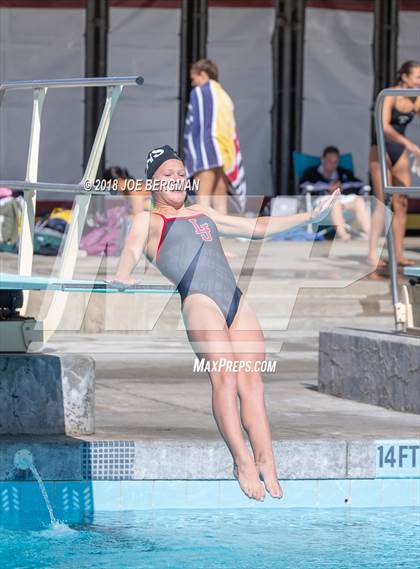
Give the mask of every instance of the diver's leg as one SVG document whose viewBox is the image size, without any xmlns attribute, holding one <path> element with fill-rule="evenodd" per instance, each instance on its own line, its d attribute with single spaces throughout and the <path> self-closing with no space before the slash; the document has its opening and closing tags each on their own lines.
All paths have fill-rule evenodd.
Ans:
<svg viewBox="0 0 420 569">
<path fill-rule="evenodd" d="M 242 424 L 248 435 L 253 449 L 254 458 L 267 490 L 273 498 L 281 498 L 283 493 L 278 481 L 275 460 L 272 445 L 271 431 L 264 396 L 264 389 L 262 373 L 259 368 L 265 359 L 264 335 L 254 312 L 242 294 L 237 314 L 229 330 L 229 335 L 236 359 L 242 364 L 242 368 L 238 373 L 238 390 L 240 401 L 240 409 Z"/>
<path fill-rule="evenodd" d="M 244 438 L 238 408 L 238 391 L 237 374 L 233 370 L 234 356 L 232 352 L 227 328 L 223 315 L 215 302 L 207 296 L 200 294 L 192 294 L 186 298 L 183 304 L 183 315 L 189 340 L 197 356 L 205 358 L 212 368 L 209 374 L 212 385 L 212 407 L 217 426 L 230 451 L 234 462 L 238 467 L 238 481 L 241 488 L 248 497 L 260 500 L 264 499 L 264 488 L 259 479 L 259 475 L 251 453 L 247 447 Z M 232 365 L 229 371 L 229 361 Z"/>
</svg>

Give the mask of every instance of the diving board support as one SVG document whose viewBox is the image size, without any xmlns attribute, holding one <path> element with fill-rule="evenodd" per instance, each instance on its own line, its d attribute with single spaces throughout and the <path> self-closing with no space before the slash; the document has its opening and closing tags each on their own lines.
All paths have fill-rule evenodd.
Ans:
<svg viewBox="0 0 420 569">
<path fill-rule="evenodd" d="M 62 260 L 58 276 L 59 279 L 72 279 L 77 259 L 79 246 L 91 198 L 91 194 L 85 190 L 85 194 L 77 194 L 73 208 L 71 219 L 65 239 L 62 255 Z M 88 180 L 93 186 L 101 157 L 109 128 L 111 117 L 122 91 L 123 86 L 107 87 L 107 96 L 100 122 L 81 183 L 82 187 Z M 47 341 L 58 327 L 64 312 L 69 292 L 55 291 L 43 323 L 43 327 Z"/>
<path fill-rule="evenodd" d="M 406 329 L 407 333 L 418 336 L 420 336 L 420 267 L 408 267 L 404 269 L 404 274 L 409 280 L 408 284 L 404 284 L 402 287 L 402 301 L 405 307 L 406 321 Z"/>
<path fill-rule="evenodd" d="M 19 242 L 18 265 L 18 273 L 21 275 L 29 276 L 32 270 L 34 239 L 35 209 L 36 207 L 36 190 L 30 190 L 24 194 L 23 210 L 22 215 L 21 232 Z M 30 137 L 29 144 L 27 162 L 25 181 L 32 182 L 37 182 L 38 175 L 39 155 L 42 110 L 47 92 L 47 88 L 36 88 L 34 94 Z M 23 296 L 22 315 L 26 312 L 29 295 L 25 290 Z"/>
<path fill-rule="evenodd" d="M 378 95 L 375 104 L 375 125 L 378 144 L 378 157 L 380 166 L 381 180 L 386 202 L 389 206 L 393 194 L 407 195 L 409 197 L 420 197 L 420 187 L 416 186 L 393 186 L 389 185 L 386 155 L 385 137 L 383 123 L 383 111 L 384 101 L 386 96 L 391 96 L 420 97 L 420 88 L 415 88 L 406 89 L 398 88 L 383 89 Z M 395 253 L 395 246 L 391 222 L 392 222 L 392 215 L 389 207 L 385 207 L 385 217 L 386 225 L 389 229 L 386 232 L 390 273 L 392 300 L 394 309 L 395 327 L 396 331 L 407 330 L 407 320 L 408 316 L 407 303 L 401 301 L 398 289 L 397 268 Z"/>
<path fill-rule="evenodd" d="M 32 119 L 25 180 L 0 180 L 0 186 L 24 192 L 24 204 L 22 214 L 21 232 L 19 241 L 18 274 L 23 278 L 31 275 L 32 270 L 35 215 L 37 191 L 61 191 L 73 194 L 75 197 L 70 224 L 64 238 L 60 265 L 57 279 L 72 279 L 74 272 L 81 238 L 92 194 L 104 195 L 104 191 L 96 189 L 87 191 L 84 186 L 87 181 L 94 185 L 112 115 L 124 86 L 141 86 L 144 81 L 139 75 L 126 77 L 80 78 L 53 80 L 17 81 L 0 83 L 0 105 L 6 92 L 13 90 L 33 90 L 33 102 Z M 38 172 L 42 109 L 49 88 L 107 87 L 107 95 L 100 122 L 84 173 L 79 184 L 64 184 L 44 183 L 38 181 Z M 12 350 L 13 341 L 10 337 L 11 351 L 26 351 L 28 347 L 28 339 L 44 342 L 55 332 L 63 315 L 68 295 L 67 291 L 54 290 L 53 297 L 44 320 L 38 322 L 32 318 L 25 318 L 24 314 L 27 307 L 28 293 L 25 289 L 19 324 L 22 328 L 16 340 L 16 350 Z M 4 336 L 10 332 L 13 337 L 16 320 L 5 320 L 0 321 L 0 334 Z"/>
</svg>

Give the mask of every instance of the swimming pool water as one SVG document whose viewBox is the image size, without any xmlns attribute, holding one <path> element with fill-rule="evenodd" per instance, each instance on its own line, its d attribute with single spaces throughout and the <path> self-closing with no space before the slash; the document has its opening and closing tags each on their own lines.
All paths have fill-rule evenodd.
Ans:
<svg viewBox="0 0 420 569">
<path fill-rule="evenodd" d="M 420 512 L 418 508 L 344 509 L 300 509 L 164 510 L 127 512 L 100 512 L 66 520 L 68 525 L 52 530 L 46 523 L 12 518 L 0 523 L 0 565 L 2 569 L 224 569 L 415 569 L 420 567 L 419 545 L 420 541 Z"/>
</svg>

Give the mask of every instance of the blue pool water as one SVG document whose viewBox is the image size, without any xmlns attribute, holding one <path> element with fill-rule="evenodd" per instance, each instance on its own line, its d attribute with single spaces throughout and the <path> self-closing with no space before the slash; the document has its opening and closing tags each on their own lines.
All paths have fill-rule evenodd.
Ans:
<svg viewBox="0 0 420 569">
<path fill-rule="evenodd" d="M 52 529 L 47 524 L 11 519 L 0 525 L 0 564 L 3 569 L 193 569 L 417 569 L 420 565 L 419 547 L 420 535 L 420 510 L 415 508 L 387 509 L 288 509 L 194 510 L 166 510 L 127 512 L 100 512 L 67 521 L 67 525 Z"/>
</svg>

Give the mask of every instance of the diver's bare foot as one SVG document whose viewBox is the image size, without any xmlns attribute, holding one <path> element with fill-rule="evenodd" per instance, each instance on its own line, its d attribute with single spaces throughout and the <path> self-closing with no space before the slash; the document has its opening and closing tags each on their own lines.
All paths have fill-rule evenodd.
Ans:
<svg viewBox="0 0 420 569">
<path fill-rule="evenodd" d="M 234 464 L 233 471 L 233 475 L 237 480 L 242 490 L 248 497 L 256 500 L 263 501 L 265 497 L 265 493 L 264 488 L 260 481 L 258 471 L 254 463 L 251 460 L 250 462 L 240 466 Z"/>
<path fill-rule="evenodd" d="M 283 492 L 281 487 L 278 481 L 277 476 L 274 460 L 268 460 L 266 461 L 261 461 L 256 463 L 258 469 L 263 479 L 264 483 L 266 489 L 273 498 L 283 498 Z"/>
</svg>

